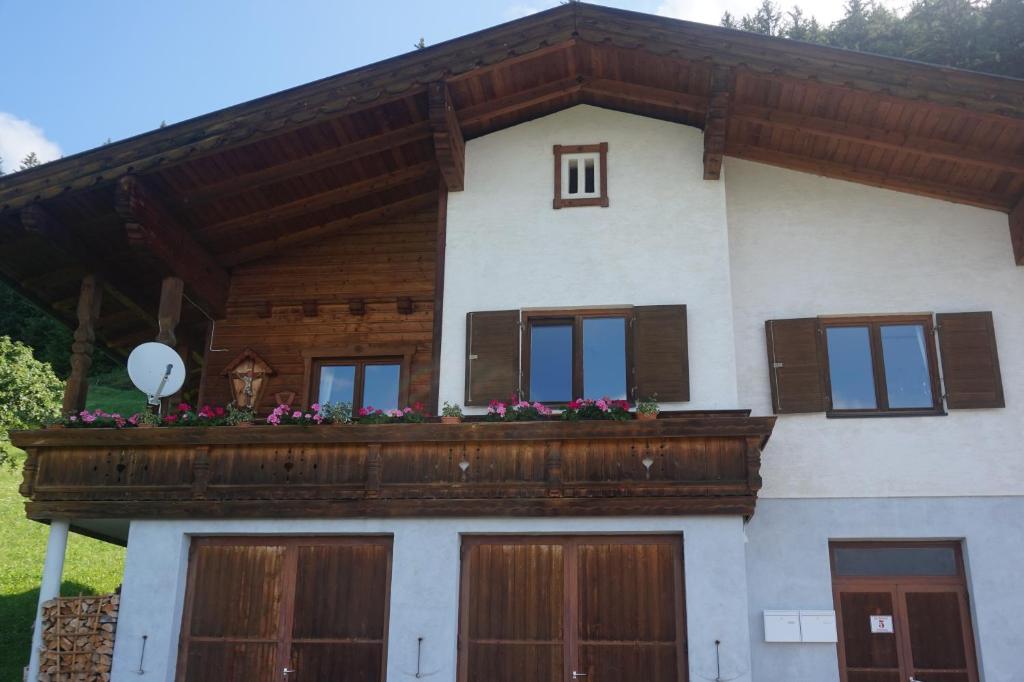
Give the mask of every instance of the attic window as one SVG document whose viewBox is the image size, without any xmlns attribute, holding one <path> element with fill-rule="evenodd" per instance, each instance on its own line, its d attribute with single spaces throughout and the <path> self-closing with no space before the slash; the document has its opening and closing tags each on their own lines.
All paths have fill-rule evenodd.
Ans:
<svg viewBox="0 0 1024 682">
<path fill-rule="evenodd" d="M 555 158 L 555 188 L 553 206 L 556 209 L 579 206 L 601 206 L 606 208 L 609 204 L 607 190 L 607 143 L 589 145 L 555 145 L 553 149 Z"/>
</svg>

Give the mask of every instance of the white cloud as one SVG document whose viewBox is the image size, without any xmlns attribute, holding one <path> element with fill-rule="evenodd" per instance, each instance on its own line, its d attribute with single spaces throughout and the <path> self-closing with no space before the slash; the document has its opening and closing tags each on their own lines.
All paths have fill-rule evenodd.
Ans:
<svg viewBox="0 0 1024 682">
<path fill-rule="evenodd" d="M 22 159 L 31 152 L 35 152 L 40 161 L 45 163 L 59 158 L 62 153 L 60 147 L 54 142 L 48 139 L 40 128 L 27 121 L 5 112 L 0 112 L 0 155 L 3 161 L 3 169 L 6 174 L 17 170 Z"/>
</svg>

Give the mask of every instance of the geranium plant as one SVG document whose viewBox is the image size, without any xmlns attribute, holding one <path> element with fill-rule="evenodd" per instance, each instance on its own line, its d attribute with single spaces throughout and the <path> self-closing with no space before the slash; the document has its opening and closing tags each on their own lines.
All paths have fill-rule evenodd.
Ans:
<svg viewBox="0 0 1024 682">
<path fill-rule="evenodd" d="M 85 410 L 69 416 L 66 421 L 66 426 L 73 428 L 123 428 L 137 425 L 139 417 L 137 414 L 130 417 L 125 417 L 117 413 L 107 413 L 98 408 L 93 411 Z"/>
<path fill-rule="evenodd" d="M 426 420 L 425 408 L 422 403 L 417 402 L 413 406 L 400 409 L 383 410 L 367 406 L 359 409 L 357 421 L 362 424 L 411 423 L 420 423 Z"/>
<path fill-rule="evenodd" d="M 163 417 L 164 424 L 168 426 L 219 426 L 225 423 L 226 412 L 225 408 L 219 406 L 215 407 L 206 404 L 197 410 L 187 403 L 183 402 L 177 405 L 173 411 Z"/>
<path fill-rule="evenodd" d="M 583 420 L 611 420 L 624 421 L 631 418 L 629 411 L 630 404 L 624 400 L 615 400 L 606 397 L 598 399 L 580 399 L 569 402 L 560 417 L 564 420 L 574 421 Z"/>
<path fill-rule="evenodd" d="M 280 404 L 267 416 L 266 423 L 276 426 L 285 425 L 307 425 L 321 424 L 324 420 L 324 416 L 318 403 L 313 403 L 308 411 L 293 409 L 290 405 L 284 404 Z"/>
<path fill-rule="evenodd" d="M 552 415 L 552 410 L 540 402 L 531 402 L 520 400 L 513 400 L 508 403 L 492 400 L 489 404 L 486 419 L 490 421 L 535 421 L 543 419 Z"/>
</svg>

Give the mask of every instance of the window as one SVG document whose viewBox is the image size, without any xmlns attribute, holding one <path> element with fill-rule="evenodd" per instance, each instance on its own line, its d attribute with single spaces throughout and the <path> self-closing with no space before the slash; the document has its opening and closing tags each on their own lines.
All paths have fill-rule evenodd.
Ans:
<svg viewBox="0 0 1024 682">
<path fill-rule="evenodd" d="M 565 403 L 577 398 L 601 398 L 626 399 L 631 396 L 629 352 L 627 346 L 628 331 L 633 315 L 631 310 L 576 313 L 531 313 L 525 315 L 526 396 L 529 400 L 550 403 Z"/>
<path fill-rule="evenodd" d="M 402 358 L 374 358 L 353 360 L 321 360 L 316 363 L 317 389 L 312 402 L 327 403 L 351 403 L 353 411 L 363 407 L 375 407 L 382 410 L 395 410 L 401 406 L 402 381 Z"/>
<path fill-rule="evenodd" d="M 872 318 L 825 318 L 821 322 L 824 335 L 829 397 L 832 415 L 879 413 L 942 413 L 938 384 L 938 376 L 930 316 L 893 316 Z"/>
<path fill-rule="evenodd" d="M 553 205 L 555 209 L 577 206 L 608 206 L 607 181 L 607 142 L 593 145 L 554 146 L 555 164 L 555 191 Z"/>
</svg>

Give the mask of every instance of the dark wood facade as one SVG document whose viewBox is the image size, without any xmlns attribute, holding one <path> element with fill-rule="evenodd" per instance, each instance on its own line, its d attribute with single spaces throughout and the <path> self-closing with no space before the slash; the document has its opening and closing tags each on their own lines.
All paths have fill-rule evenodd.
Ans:
<svg viewBox="0 0 1024 682">
<path fill-rule="evenodd" d="M 321 516 L 638 515 L 702 513 L 752 514 L 760 485 L 761 450 L 773 429 L 774 417 L 750 417 L 740 412 L 628 422 L 566 422 L 363 425 L 318 427 L 183 428 L 114 430 L 55 430 L 14 433 L 14 442 L 29 453 L 21 489 L 30 518 L 309 517 Z"/>
</svg>

